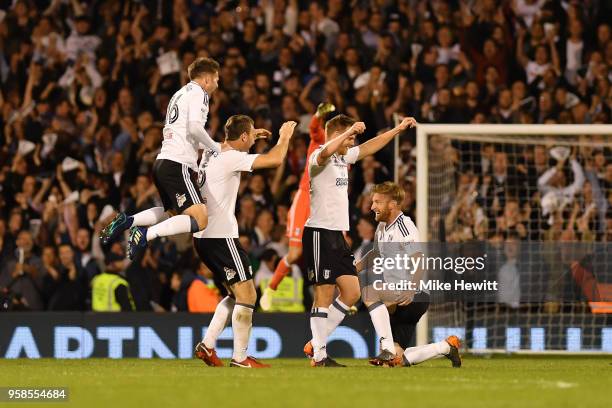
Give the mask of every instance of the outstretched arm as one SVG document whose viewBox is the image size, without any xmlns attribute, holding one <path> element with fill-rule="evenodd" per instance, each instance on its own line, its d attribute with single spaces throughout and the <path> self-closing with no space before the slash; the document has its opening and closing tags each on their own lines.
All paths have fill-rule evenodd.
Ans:
<svg viewBox="0 0 612 408">
<path fill-rule="evenodd" d="M 261 168 L 273 168 L 281 165 L 285 158 L 288 150 L 289 142 L 292 136 L 297 123 L 293 121 L 288 121 L 282 125 L 279 131 L 279 139 L 276 145 L 268 153 L 259 155 L 254 161 L 252 167 L 253 170 Z"/>
<path fill-rule="evenodd" d="M 320 152 L 316 157 L 317 165 L 321 166 L 325 164 L 329 158 L 339 150 L 345 140 L 356 135 L 362 133 L 365 129 L 365 124 L 362 122 L 355 122 L 351 127 L 341 134 L 325 144 Z"/>
<path fill-rule="evenodd" d="M 357 160 L 360 160 L 365 157 L 376 153 L 391 141 L 396 136 L 409 127 L 414 127 L 417 125 L 417 121 L 413 117 L 408 117 L 403 119 L 399 125 L 392 129 L 373 138 L 359 146 L 359 155 Z"/>
</svg>

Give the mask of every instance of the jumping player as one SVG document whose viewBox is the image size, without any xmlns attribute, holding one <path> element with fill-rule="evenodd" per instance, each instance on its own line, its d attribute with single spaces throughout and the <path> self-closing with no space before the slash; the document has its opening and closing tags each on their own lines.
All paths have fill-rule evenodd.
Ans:
<svg viewBox="0 0 612 408">
<path fill-rule="evenodd" d="M 146 247 L 148 241 L 160 237 L 203 230 L 207 225 L 207 210 L 198 191 L 197 174 L 198 151 L 201 145 L 214 152 L 220 152 L 219 143 L 214 142 L 205 129 L 209 108 L 209 97 L 218 87 L 219 73 L 219 65 L 215 60 L 207 58 L 197 58 L 188 68 L 189 82 L 173 95 L 168 105 L 161 149 L 153 166 L 153 180 L 163 202 L 163 207 L 155 207 L 130 216 L 120 212 L 102 231 L 100 237 L 103 244 L 115 241 L 126 229 L 131 228 L 128 244 L 128 256 L 131 260 Z"/>
</svg>

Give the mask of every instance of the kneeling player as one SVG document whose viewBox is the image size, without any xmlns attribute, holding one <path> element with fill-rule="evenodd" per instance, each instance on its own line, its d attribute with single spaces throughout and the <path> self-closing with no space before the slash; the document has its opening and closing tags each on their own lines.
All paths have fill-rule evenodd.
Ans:
<svg viewBox="0 0 612 408">
<path fill-rule="evenodd" d="M 204 338 L 196 347 L 196 356 L 210 366 L 223 366 L 214 349 L 217 338 L 231 316 L 234 339 L 234 349 L 230 367 L 261 368 L 268 366 L 247 355 L 247 348 L 252 325 L 252 317 L 257 297 L 252 278 L 252 270 L 246 251 L 240 246 L 238 225 L 235 215 L 235 208 L 240 181 L 241 172 L 250 172 L 257 169 L 278 167 L 286 157 L 289 142 L 296 124 L 288 121 L 281 126 L 278 144 L 266 154 L 247 154 L 255 140 L 262 135 L 269 135 L 269 131 L 253 128 L 253 119 L 244 115 L 236 115 L 229 118 L 225 125 L 225 141 L 221 146 L 221 153 L 209 153 L 201 159 L 200 168 L 206 172 L 207 180 L 202 189 L 204 199 L 209 209 L 209 225 L 205 230 L 194 234 L 194 245 L 202 261 L 211 269 L 217 282 L 222 281 L 232 294 L 219 302 Z"/>
<path fill-rule="evenodd" d="M 459 339 L 455 336 L 450 336 L 444 341 L 417 347 L 407 348 L 414 336 L 416 325 L 429 306 L 429 294 L 423 291 L 396 291 L 376 290 L 372 284 L 373 276 L 362 272 L 363 300 L 368 309 L 375 329 L 381 340 L 381 353 L 369 362 L 374 365 L 413 365 L 432 358 L 446 356 L 452 361 L 453 367 L 461 367 L 461 360 L 458 350 L 460 346 Z M 364 256 L 357 264 L 357 270 L 361 272 L 368 265 L 372 265 L 375 257 L 394 257 L 399 251 L 413 255 L 417 253 L 420 239 L 418 230 L 410 218 L 404 215 L 400 208 L 404 197 L 404 190 L 395 183 L 386 182 L 375 186 L 372 190 L 372 210 L 375 214 L 375 219 L 379 222 L 375 235 L 374 249 Z M 422 271 L 418 270 L 413 276 L 413 281 L 418 282 L 422 277 Z M 385 276 L 381 274 L 378 279 Z"/>
</svg>

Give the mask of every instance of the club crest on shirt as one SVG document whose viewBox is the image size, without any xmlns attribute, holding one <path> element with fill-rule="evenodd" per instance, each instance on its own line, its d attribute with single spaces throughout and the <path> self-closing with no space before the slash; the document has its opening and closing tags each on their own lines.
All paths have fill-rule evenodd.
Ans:
<svg viewBox="0 0 612 408">
<path fill-rule="evenodd" d="M 226 275 L 227 280 L 229 280 L 233 279 L 236 274 L 236 271 L 230 268 L 226 267 L 224 267 L 224 271 Z"/>
<path fill-rule="evenodd" d="M 176 193 L 176 198 L 178 207 L 182 207 L 186 200 L 186 198 L 185 194 L 180 194 Z"/>
</svg>

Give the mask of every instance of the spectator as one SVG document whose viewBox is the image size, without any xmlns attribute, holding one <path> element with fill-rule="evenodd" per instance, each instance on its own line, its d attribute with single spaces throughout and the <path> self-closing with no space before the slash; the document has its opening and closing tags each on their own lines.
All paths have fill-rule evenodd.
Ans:
<svg viewBox="0 0 612 408">
<path fill-rule="evenodd" d="M 42 285 L 44 269 L 42 261 L 37 255 L 33 253 L 34 247 L 34 241 L 32 235 L 29 231 L 23 230 L 18 233 L 15 252 L 4 264 L 0 273 L 0 287 L 5 289 L 17 295 L 23 308 L 35 311 L 43 310 L 44 306 L 40 291 Z"/>
<path fill-rule="evenodd" d="M 33 308 L 44 308 L 58 288 L 84 283 L 97 273 L 95 266 L 111 249 L 101 247 L 96 233 L 114 211 L 134 212 L 160 203 L 149 174 L 162 142 L 166 109 L 173 92 L 187 81 L 184 67 L 199 56 L 212 56 L 221 62 L 219 90 L 211 100 L 207 131 L 217 140 L 223 140 L 223 122 L 234 113 L 252 114 L 259 126 L 275 131 L 283 120 L 299 120 L 304 133 L 317 104 L 325 100 L 368 124 L 361 143 L 391 125 L 395 114 L 414 116 L 424 122 L 485 123 L 611 123 L 610 77 L 612 43 L 605 2 L 570 3 L 567 9 L 545 0 L 456 2 L 419 0 L 380 2 L 330 2 L 266 1 L 235 9 L 222 1 L 175 1 L 168 7 L 154 7 L 148 2 L 126 2 L 123 8 L 103 0 L 91 12 L 78 2 L 51 1 L 45 10 L 30 0 L 6 3 L 6 18 L 0 22 L 0 186 L 0 226 L 1 286 L 10 282 L 18 260 L 15 254 L 21 231 L 29 231 L 34 245 L 25 265 L 44 257 L 39 276 L 23 273 L 18 285 L 31 285 L 23 294 Z M 435 153 L 460 166 L 460 187 L 443 205 L 447 213 L 430 220 L 441 228 L 451 240 L 501 238 L 507 212 L 528 230 L 527 239 L 558 236 L 567 229 L 573 206 L 547 213 L 554 225 L 541 221 L 545 193 L 537 183 L 549 167 L 546 143 L 518 151 L 489 143 L 461 142 Z M 271 217 L 281 226 L 304 167 L 306 144 L 296 135 L 283 170 L 244 175 L 240 185 L 238 215 L 241 240 L 254 252 L 270 246 L 280 250 L 287 244 L 268 226 Z M 574 190 L 572 202 L 580 206 L 572 229 L 576 239 L 607 236 L 611 204 L 612 167 L 609 148 L 577 151 L 576 158 L 589 182 Z M 177 249 L 178 241 L 168 241 L 126 267 L 137 309 L 149 311 L 152 302 L 170 309 L 172 266 L 187 253 Z M 370 161 L 365 161 L 352 172 L 351 230 L 355 231 L 361 216 L 370 213 L 368 191 L 370 184 L 391 178 L 393 152 L 382 152 Z M 415 136 L 408 132 L 400 138 L 400 181 L 407 191 L 404 210 L 415 214 Z M 75 282 L 66 274 L 72 267 L 56 260 L 61 245 L 64 261 L 72 249 L 78 277 Z M 262 153 L 274 145 L 276 136 L 258 142 L 253 150 Z M 603 138 L 580 139 L 580 146 L 605 145 Z M 54 299 L 54 307 L 72 307 L 80 301 L 68 297 L 64 305 Z M 585 222 L 580 222 L 592 202 L 598 207 Z M 546 185 L 554 191 L 560 187 L 555 176 Z"/>
</svg>

